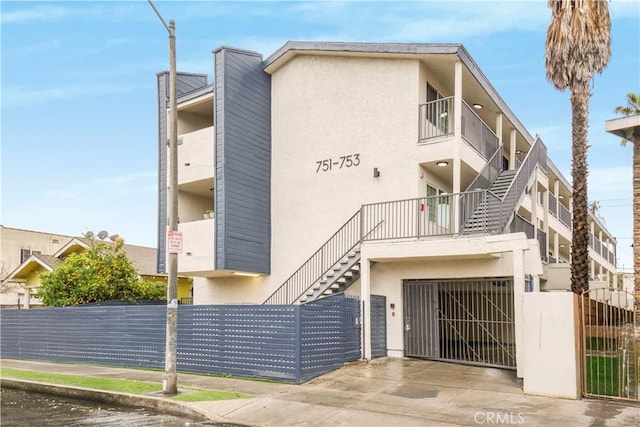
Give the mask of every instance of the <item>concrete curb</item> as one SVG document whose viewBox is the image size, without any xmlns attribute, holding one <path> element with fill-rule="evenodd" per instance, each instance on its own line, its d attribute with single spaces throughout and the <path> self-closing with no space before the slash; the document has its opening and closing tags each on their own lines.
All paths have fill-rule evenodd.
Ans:
<svg viewBox="0 0 640 427">
<path fill-rule="evenodd" d="M 23 380 L 0 378 L 0 388 L 8 388 L 49 394 L 72 398 L 115 404 L 132 407 L 147 408 L 170 414 L 196 418 L 196 421 L 228 422 L 229 420 L 206 413 L 192 406 L 188 403 L 175 401 L 166 398 L 143 395 L 138 395 L 85 388 L 59 385 Z"/>
</svg>

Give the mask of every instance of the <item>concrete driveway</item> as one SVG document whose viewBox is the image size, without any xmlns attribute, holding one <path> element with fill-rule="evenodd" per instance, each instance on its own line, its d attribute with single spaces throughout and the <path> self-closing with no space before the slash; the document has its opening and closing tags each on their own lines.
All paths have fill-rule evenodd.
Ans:
<svg viewBox="0 0 640 427">
<path fill-rule="evenodd" d="M 245 424 L 268 426 L 431 426 L 517 425 L 538 426 L 613 426 L 640 425 L 640 407 L 608 401 L 560 399 L 523 395 L 521 383 L 514 371 L 411 359 L 383 358 L 368 362 L 354 363 L 289 390 L 254 400 L 226 402 L 231 406 L 222 411 L 215 410 L 212 404 L 207 407 L 226 420 Z"/>
<path fill-rule="evenodd" d="M 640 425 L 640 406 L 605 400 L 572 400 L 523 395 L 520 382 L 512 371 L 403 358 L 382 358 L 368 362 L 357 362 L 300 385 L 186 374 L 179 374 L 179 385 L 247 393 L 254 397 L 246 399 L 185 403 L 188 409 L 196 411 L 217 422 L 255 426 L 275 427 L 288 426 L 478 426 L 513 425 L 536 426 L 623 426 Z M 161 382 L 163 373 L 156 371 L 3 359 L 1 365 L 26 369 L 101 377 L 122 378 Z"/>
</svg>

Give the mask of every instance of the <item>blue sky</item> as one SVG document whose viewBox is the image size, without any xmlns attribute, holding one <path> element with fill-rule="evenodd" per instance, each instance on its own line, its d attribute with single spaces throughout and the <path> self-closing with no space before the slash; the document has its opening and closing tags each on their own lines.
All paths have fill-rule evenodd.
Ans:
<svg viewBox="0 0 640 427">
<path fill-rule="evenodd" d="M 1 223 L 6 226 L 71 235 L 104 229 L 124 236 L 128 243 L 155 246 L 157 205 L 157 132 L 155 74 L 168 68 L 168 34 L 147 2 L 43 1 L 0 1 L 1 22 Z M 544 76 L 544 41 L 551 14 L 544 0 L 532 1 L 327 2 L 155 1 L 165 20 L 176 19 L 178 70 L 212 74 L 212 51 L 223 44 L 261 52 L 266 58 L 288 40 L 387 42 L 462 42 L 491 82 L 529 131 L 541 136 L 553 161 L 570 180 L 571 138 L 569 93 L 556 91 Z M 626 93 L 640 90 L 640 1 L 612 1 L 612 57 L 603 74 L 595 77 L 590 107 L 589 201 L 597 200 L 606 225 L 619 240 L 618 267 L 632 267 L 631 147 L 621 148 L 617 138 L 604 132 L 604 121 L 614 117 L 613 108 L 624 103 Z"/>
</svg>

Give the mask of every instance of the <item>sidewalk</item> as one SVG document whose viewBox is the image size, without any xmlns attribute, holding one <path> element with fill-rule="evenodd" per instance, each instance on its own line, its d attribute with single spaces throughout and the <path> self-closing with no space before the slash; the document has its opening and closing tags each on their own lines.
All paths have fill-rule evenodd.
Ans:
<svg viewBox="0 0 640 427">
<path fill-rule="evenodd" d="M 182 374 L 178 376 L 179 387 L 183 386 L 230 391 L 251 394 L 252 398 L 235 400 L 180 403 L 188 414 L 194 411 L 204 415 L 213 421 L 268 427 L 293 426 L 453 426 L 500 425 L 550 426 L 615 426 L 640 425 L 640 405 L 601 400 L 567 400 L 523 395 L 519 381 L 511 371 L 408 359 L 382 358 L 368 363 L 362 362 L 355 363 L 301 385 L 293 385 L 249 380 Z M 57 373 L 162 382 L 163 372 L 81 365 L 74 365 L 2 359 L 1 366 Z M 164 401 L 169 399 L 153 397 Z"/>
</svg>

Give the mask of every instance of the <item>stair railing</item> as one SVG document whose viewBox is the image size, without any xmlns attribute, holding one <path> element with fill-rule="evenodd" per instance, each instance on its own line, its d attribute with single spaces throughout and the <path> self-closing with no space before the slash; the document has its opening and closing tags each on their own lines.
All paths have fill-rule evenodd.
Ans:
<svg viewBox="0 0 640 427">
<path fill-rule="evenodd" d="M 502 199 L 502 206 L 500 218 L 500 226 L 499 230 L 504 230 L 508 224 L 515 211 L 516 206 L 538 164 L 545 170 L 547 165 L 547 151 L 546 147 L 540 138 L 537 138 L 525 158 L 517 172 L 513 180 L 507 189 Z"/>
<path fill-rule="evenodd" d="M 320 278 L 342 258 L 360 243 L 362 237 L 361 232 L 361 214 L 359 210 L 335 233 L 300 267 L 277 289 L 267 298 L 263 304 L 290 304 L 295 301 L 314 283 Z"/>
<path fill-rule="evenodd" d="M 502 169 L 502 158 L 503 146 L 501 143 L 497 149 L 473 181 L 468 186 L 465 191 L 466 192 L 485 189 L 488 189 L 497 177 Z"/>
<path fill-rule="evenodd" d="M 475 178 L 461 195 L 460 204 L 461 213 L 460 218 L 460 226 L 459 230 L 463 230 L 466 223 L 471 217 L 473 213 L 480 205 L 482 201 L 488 202 L 488 195 L 485 193 L 481 196 L 477 194 L 477 190 L 487 190 L 498 176 L 502 168 L 502 158 L 503 146 L 501 143 L 489 160 Z"/>
</svg>

